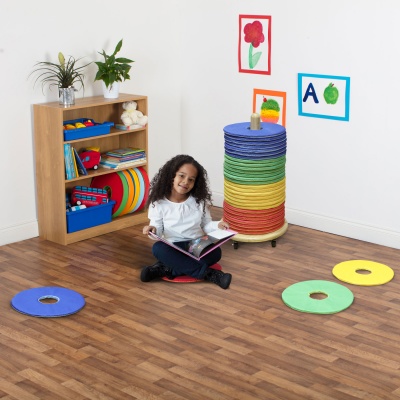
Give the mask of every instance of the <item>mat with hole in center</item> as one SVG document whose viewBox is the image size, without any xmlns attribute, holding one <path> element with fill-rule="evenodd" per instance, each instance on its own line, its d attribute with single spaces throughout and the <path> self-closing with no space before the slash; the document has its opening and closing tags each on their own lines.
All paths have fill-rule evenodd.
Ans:
<svg viewBox="0 0 400 400">
<path fill-rule="evenodd" d="M 346 287 L 337 283 L 323 280 L 310 280 L 296 283 L 286 288 L 282 293 L 282 300 L 288 307 L 301 312 L 320 314 L 333 314 L 347 309 L 352 303 L 354 299 L 353 293 Z"/>
<path fill-rule="evenodd" d="M 334 267 L 332 271 L 333 275 L 338 279 L 344 282 L 356 285 L 367 286 L 381 285 L 390 281 L 394 276 L 394 271 L 389 267 L 383 264 L 366 260 L 351 260 L 349 261 L 341 262 Z"/>
</svg>

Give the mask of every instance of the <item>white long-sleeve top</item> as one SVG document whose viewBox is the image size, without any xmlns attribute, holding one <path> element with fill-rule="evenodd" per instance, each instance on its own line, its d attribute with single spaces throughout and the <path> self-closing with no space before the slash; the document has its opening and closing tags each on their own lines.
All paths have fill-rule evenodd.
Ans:
<svg viewBox="0 0 400 400">
<path fill-rule="evenodd" d="M 149 225 L 156 227 L 158 236 L 162 237 L 171 242 L 175 242 L 189 240 L 202 236 L 218 228 L 218 221 L 213 221 L 210 214 L 209 208 L 207 206 L 204 214 L 202 204 L 198 205 L 193 197 L 190 196 L 185 202 L 179 203 L 172 202 L 167 199 L 160 200 L 155 202 L 149 206 L 148 215 L 150 221 Z"/>
</svg>

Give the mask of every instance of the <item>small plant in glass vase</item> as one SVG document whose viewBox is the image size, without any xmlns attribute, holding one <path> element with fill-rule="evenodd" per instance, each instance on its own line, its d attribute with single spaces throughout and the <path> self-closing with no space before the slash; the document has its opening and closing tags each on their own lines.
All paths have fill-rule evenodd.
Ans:
<svg viewBox="0 0 400 400">
<path fill-rule="evenodd" d="M 121 49 L 123 42 L 121 38 L 111 55 L 107 55 L 104 50 L 98 53 L 103 56 L 104 60 L 95 62 L 98 67 L 97 73 L 95 77 L 95 81 L 102 81 L 103 89 L 104 98 L 118 98 L 119 94 L 119 82 L 131 79 L 129 74 L 131 67 L 131 65 L 134 61 L 130 59 L 122 57 L 116 57 L 117 54 Z"/>
<path fill-rule="evenodd" d="M 31 74 L 39 74 L 36 79 L 34 85 L 35 85 L 37 81 L 41 81 L 42 85 L 42 92 L 47 84 L 50 89 L 55 85 L 59 91 L 59 103 L 67 107 L 75 104 L 75 91 L 77 91 L 74 85 L 78 83 L 84 89 L 84 76 L 83 72 L 86 67 L 92 63 L 85 64 L 77 67 L 77 63 L 83 58 L 76 59 L 72 56 L 68 56 L 68 59 L 66 60 L 63 53 L 59 52 L 58 57 L 58 64 L 46 61 L 39 62 L 35 64 L 35 68 Z"/>
</svg>

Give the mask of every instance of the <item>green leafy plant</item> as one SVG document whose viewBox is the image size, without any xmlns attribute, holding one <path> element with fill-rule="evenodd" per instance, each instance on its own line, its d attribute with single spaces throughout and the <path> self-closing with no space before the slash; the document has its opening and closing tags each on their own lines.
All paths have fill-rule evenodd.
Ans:
<svg viewBox="0 0 400 400">
<path fill-rule="evenodd" d="M 80 83 L 82 88 L 84 89 L 84 69 L 92 62 L 78 67 L 77 64 L 82 58 L 75 59 L 73 56 L 69 56 L 67 60 L 65 58 L 61 51 L 58 55 L 59 64 L 45 61 L 39 62 L 35 64 L 35 68 L 30 75 L 37 73 L 39 74 L 36 79 L 34 85 L 40 80 L 42 83 L 42 91 L 47 84 L 50 88 L 55 85 L 58 88 L 66 88 L 73 87 L 75 83 Z"/>
<path fill-rule="evenodd" d="M 129 80 L 130 76 L 129 74 L 131 67 L 130 63 L 133 63 L 134 61 L 127 58 L 121 57 L 116 57 L 117 53 L 121 50 L 123 40 L 121 39 L 116 46 L 114 51 L 111 55 L 107 55 L 103 49 L 102 52 L 97 52 L 104 57 L 104 61 L 98 61 L 94 63 L 98 66 L 98 71 L 95 77 L 95 81 L 102 80 L 107 88 L 111 86 L 115 82 L 121 82 L 125 80 Z"/>
</svg>

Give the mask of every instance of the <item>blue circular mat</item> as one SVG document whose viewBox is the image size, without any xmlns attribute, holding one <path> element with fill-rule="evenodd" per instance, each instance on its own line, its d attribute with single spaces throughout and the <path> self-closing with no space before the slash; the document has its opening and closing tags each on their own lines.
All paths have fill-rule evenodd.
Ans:
<svg viewBox="0 0 400 400">
<path fill-rule="evenodd" d="M 229 150 L 236 151 L 245 151 L 243 150 L 260 153 L 265 153 L 267 154 L 280 151 L 282 150 L 286 150 L 286 143 L 284 143 L 280 145 L 268 145 L 268 147 L 262 148 L 262 143 L 258 143 L 253 145 L 249 145 L 249 143 L 244 144 L 242 143 L 232 143 L 226 142 L 224 147 Z"/>
<path fill-rule="evenodd" d="M 225 150 L 225 154 L 229 155 L 229 156 L 247 160 L 261 160 L 278 158 L 285 155 L 287 151 L 276 152 L 278 153 L 266 154 L 254 154 L 254 153 L 249 155 L 249 152 L 235 152 L 227 150 Z"/>
<path fill-rule="evenodd" d="M 249 130 L 250 124 L 245 122 L 228 125 L 224 128 L 225 146 L 225 154 L 235 159 L 254 160 L 274 159 L 284 156 L 286 152 L 287 141 L 286 136 L 286 131 L 284 127 L 280 125 L 271 123 L 261 123 L 261 130 Z"/>
<path fill-rule="evenodd" d="M 261 123 L 260 130 L 250 130 L 250 123 L 246 122 L 241 123 L 237 123 L 228 125 L 223 129 L 226 134 L 243 137 L 258 137 L 256 138 L 265 137 L 269 137 L 279 135 L 286 135 L 286 129 L 281 125 L 270 123 Z"/>
<path fill-rule="evenodd" d="M 85 301 L 82 295 L 72 290 L 59 287 L 39 287 L 25 290 L 15 295 L 11 301 L 11 306 L 18 312 L 32 316 L 39 317 L 60 317 L 69 315 L 77 312 L 83 308 L 85 304 Z M 50 300 L 53 302 L 48 302 Z"/>
</svg>

